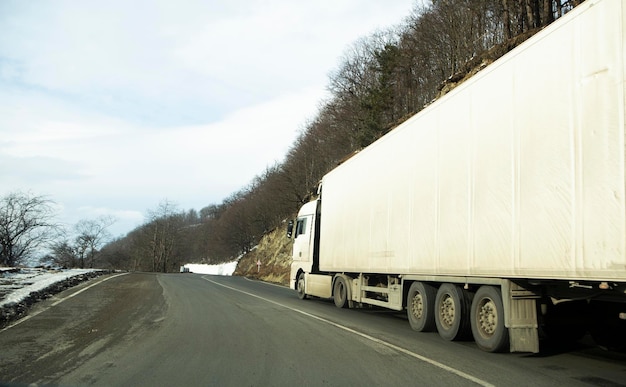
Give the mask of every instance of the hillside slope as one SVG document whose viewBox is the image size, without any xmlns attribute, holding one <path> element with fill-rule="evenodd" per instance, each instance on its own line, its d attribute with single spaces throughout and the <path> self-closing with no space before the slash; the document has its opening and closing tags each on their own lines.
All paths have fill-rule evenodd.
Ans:
<svg viewBox="0 0 626 387">
<path fill-rule="evenodd" d="M 292 240 L 287 238 L 285 229 L 280 227 L 264 235 L 256 248 L 249 253 L 243 256 L 239 261 L 233 275 L 242 276 L 258 279 L 287 286 L 289 281 L 289 275 L 291 259 Z M 256 265 L 260 260 L 261 266 Z"/>
</svg>

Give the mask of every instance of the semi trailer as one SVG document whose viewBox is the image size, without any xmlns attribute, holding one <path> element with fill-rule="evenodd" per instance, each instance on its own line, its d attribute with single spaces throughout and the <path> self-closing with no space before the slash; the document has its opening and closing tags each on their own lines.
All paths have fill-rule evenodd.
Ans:
<svg viewBox="0 0 626 387">
<path fill-rule="evenodd" d="M 406 312 L 411 327 L 418 331 L 436 331 L 446 340 L 472 339 L 485 351 L 539 352 L 540 339 L 574 340 L 589 332 L 603 345 L 626 345 L 626 268 L 625 82 L 626 4 L 621 0 L 588 0 L 323 176 L 316 199 L 303 205 L 289 231 L 294 237 L 290 282 L 300 298 L 332 298 L 336 306 L 343 308 L 371 305 Z"/>
</svg>

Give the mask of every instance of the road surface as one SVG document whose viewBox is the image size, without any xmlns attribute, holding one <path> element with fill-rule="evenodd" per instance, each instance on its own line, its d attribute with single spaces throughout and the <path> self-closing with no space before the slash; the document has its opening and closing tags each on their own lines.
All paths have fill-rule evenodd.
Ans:
<svg viewBox="0 0 626 387">
<path fill-rule="evenodd" d="M 262 386 L 301 385 L 305 386 L 388 385 L 425 385 L 460 386 L 472 385 L 585 386 L 618 386 L 626 383 L 626 355 L 606 351 L 584 344 L 569 348 L 547 348 L 540 354 L 491 354 L 482 352 L 471 342 L 453 343 L 444 341 L 435 333 L 417 333 L 412 331 L 404 315 L 377 309 L 341 310 L 325 300 L 299 300 L 293 291 L 286 288 L 236 277 L 223 277 L 193 274 L 172 274 L 133 273 L 95 279 L 38 304 L 27 319 L 0 332 L 0 384 L 20 385 L 101 386 Z"/>
</svg>

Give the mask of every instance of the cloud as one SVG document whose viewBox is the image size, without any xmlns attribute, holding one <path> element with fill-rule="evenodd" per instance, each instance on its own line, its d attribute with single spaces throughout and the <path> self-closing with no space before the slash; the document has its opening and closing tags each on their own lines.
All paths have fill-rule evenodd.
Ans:
<svg viewBox="0 0 626 387">
<path fill-rule="evenodd" d="M 74 222 L 90 214 L 113 214 L 130 223 L 165 198 L 178 203 L 182 209 L 198 209 L 221 200 L 250 182 L 270 164 L 281 161 L 308 119 L 313 118 L 319 102 L 325 95 L 326 78 L 350 43 L 378 28 L 388 27 L 410 12 L 412 0 L 378 2 L 361 0 L 301 2 L 281 0 L 186 1 L 140 0 L 27 2 L 9 0 L 0 2 L 0 168 L 0 194 L 18 189 L 49 195 L 61 205 L 65 221 Z"/>
<path fill-rule="evenodd" d="M 157 128 L 129 125 L 108 117 L 76 112 L 70 105 L 54 104 L 54 112 L 47 121 L 48 109 L 42 109 L 43 117 L 22 118 L 31 125 L 22 125 L 22 130 L 12 131 L 0 144 L 0 162 L 11 167 L 11 173 L 0 174 L 0 181 L 4 186 L 29 185 L 25 188 L 44 192 L 68 190 L 96 197 L 106 195 L 110 198 L 141 196 L 149 203 L 168 197 L 188 208 L 188 196 L 196 196 L 192 206 L 202 206 L 217 202 L 245 185 L 268 165 L 281 161 L 301 129 L 306 119 L 313 116 L 318 102 L 323 97 L 323 90 L 310 89 L 290 94 L 230 113 L 221 121 L 204 125 Z"/>
<path fill-rule="evenodd" d="M 100 141 L 92 156 L 94 166 L 100 169 L 95 175 L 104 184 L 119 184 L 129 191 L 139 190 L 144 186 L 149 186 L 162 197 L 176 198 L 187 196 L 186 192 L 191 191 L 196 196 L 200 195 L 206 200 L 205 205 L 215 202 L 247 184 L 255 175 L 260 173 L 270 164 L 281 161 L 301 129 L 306 117 L 314 115 L 316 103 L 323 93 L 318 90 L 306 90 L 231 113 L 221 121 L 205 125 L 172 127 L 162 130 L 147 128 L 135 128 L 116 137 L 109 138 L 107 142 Z M 124 157 L 115 157 L 119 153 Z"/>
<path fill-rule="evenodd" d="M 77 169 L 77 163 L 51 157 L 33 156 L 35 157 L 16 157 L 0 154 L 0 167 L 3 171 L 2 182 L 10 187 L 30 185 L 32 181 L 37 181 L 42 186 L 48 185 L 55 182 L 77 181 L 85 177 Z"/>
<path fill-rule="evenodd" d="M 230 111 L 290 92 L 293 87 L 313 87 L 325 83 L 327 73 L 336 63 L 346 45 L 374 29 L 384 27 L 398 21 L 390 9 L 407 6 L 402 4 L 355 1 L 336 2 L 327 0 L 313 3 L 241 0 L 218 6 L 201 1 L 189 1 L 181 4 L 164 1 L 147 2 L 135 1 L 37 3 L 37 6 L 16 6 L 7 10 L 2 21 L 6 27 L 0 37 L 0 73 L 5 81 L 15 81 L 64 96 L 76 103 L 122 112 L 126 118 L 131 116 L 130 108 L 146 117 L 144 123 L 155 124 L 166 116 L 157 112 L 164 110 L 171 114 L 177 110 L 182 111 L 178 116 L 189 116 L 191 121 L 201 124 L 200 116 L 206 117 L 209 110 L 217 120 L 226 111 Z"/>
</svg>

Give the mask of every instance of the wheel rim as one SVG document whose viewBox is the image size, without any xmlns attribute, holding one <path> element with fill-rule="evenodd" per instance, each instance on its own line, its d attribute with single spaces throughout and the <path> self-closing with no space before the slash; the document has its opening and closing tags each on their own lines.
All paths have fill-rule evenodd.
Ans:
<svg viewBox="0 0 626 387">
<path fill-rule="evenodd" d="M 411 312 L 414 317 L 419 320 L 423 317 L 424 309 L 424 304 L 422 295 L 420 293 L 416 293 L 412 300 L 411 305 Z"/>
<path fill-rule="evenodd" d="M 498 323 L 497 309 L 495 303 L 490 298 L 485 298 L 480 301 L 478 309 L 477 320 L 478 324 L 477 325 L 478 330 L 481 335 L 486 338 L 492 337 L 496 331 Z"/>
<path fill-rule="evenodd" d="M 304 294 L 305 289 L 304 288 L 304 280 L 303 276 L 300 276 L 298 280 L 298 288 L 297 290 L 300 295 Z"/>
<path fill-rule="evenodd" d="M 455 320 L 455 306 L 454 301 L 450 295 L 446 295 L 442 300 L 440 306 L 440 320 L 441 324 L 446 330 L 450 329 L 453 325 Z"/>
</svg>

